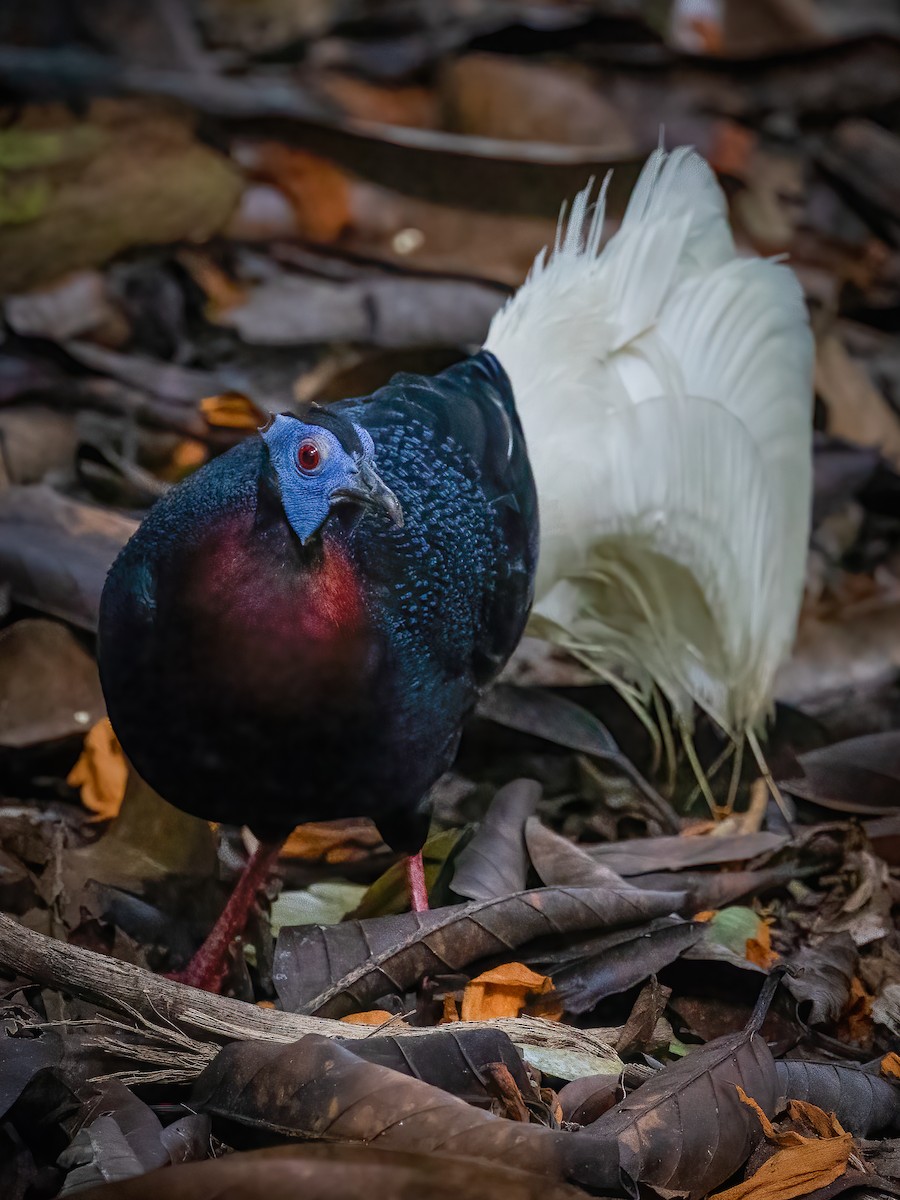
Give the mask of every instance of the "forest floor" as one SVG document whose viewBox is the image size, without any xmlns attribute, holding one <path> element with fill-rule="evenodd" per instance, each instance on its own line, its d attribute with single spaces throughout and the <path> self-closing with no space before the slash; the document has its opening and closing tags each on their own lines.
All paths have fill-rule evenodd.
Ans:
<svg viewBox="0 0 900 1200">
<path fill-rule="evenodd" d="M 140 16 L 88 0 L 0 14 L 0 1156 L 2 1200 L 122 1200 L 360 1196 L 556 1200 L 594 1195 L 734 1200 L 900 1197 L 900 20 L 889 3 L 709 3 L 705 16 L 662 21 L 665 4 L 483 0 L 396 3 L 205 0 L 198 22 L 178 3 L 151 4 Z M 266 411 L 371 392 L 399 370 L 435 372 L 480 346 L 491 316 L 553 235 L 560 201 L 611 168 L 610 229 L 662 125 L 667 146 L 692 143 L 711 161 L 728 195 L 736 239 L 745 252 L 787 256 L 806 293 L 816 338 L 815 497 L 806 591 L 795 655 L 783 670 L 766 754 L 779 787 L 777 802 L 748 757 L 733 797 L 717 734 L 700 725 L 696 745 L 717 799 L 711 813 L 686 762 L 669 762 L 622 700 L 561 655 L 526 641 L 465 732 L 456 765 L 438 786 L 425 861 L 432 911 L 408 914 L 402 866 L 366 820 L 304 825 L 288 841 L 270 890 L 234 951 L 223 997 L 169 981 L 207 931 L 254 844 L 248 831 L 214 827 L 174 810 L 130 773 L 105 716 L 94 652 L 98 599 L 107 567 L 151 503 L 192 470 L 255 431 Z"/>
</svg>

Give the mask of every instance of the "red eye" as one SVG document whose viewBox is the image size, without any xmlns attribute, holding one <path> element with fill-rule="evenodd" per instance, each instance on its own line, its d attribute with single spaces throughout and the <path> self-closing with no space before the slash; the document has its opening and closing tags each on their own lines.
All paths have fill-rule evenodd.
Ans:
<svg viewBox="0 0 900 1200">
<path fill-rule="evenodd" d="M 321 458 L 320 452 L 315 442 L 311 441 L 305 441 L 300 444 L 297 455 L 298 462 L 301 469 L 306 472 L 314 472 L 320 464 Z"/>
</svg>

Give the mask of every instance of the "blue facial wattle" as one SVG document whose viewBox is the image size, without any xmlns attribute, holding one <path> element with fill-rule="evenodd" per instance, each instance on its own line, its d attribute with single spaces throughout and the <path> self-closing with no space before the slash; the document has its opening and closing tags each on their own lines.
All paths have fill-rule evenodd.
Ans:
<svg viewBox="0 0 900 1200">
<path fill-rule="evenodd" d="M 368 432 L 355 425 L 349 424 L 350 444 L 323 423 L 302 420 L 285 414 L 276 416 L 262 435 L 277 476 L 284 511 L 290 525 L 302 544 L 306 545 L 319 531 L 334 507 L 340 503 L 382 508 L 396 524 L 403 523 L 399 503 L 377 474 L 373 463 L 374 445 Z"/>
</svg>

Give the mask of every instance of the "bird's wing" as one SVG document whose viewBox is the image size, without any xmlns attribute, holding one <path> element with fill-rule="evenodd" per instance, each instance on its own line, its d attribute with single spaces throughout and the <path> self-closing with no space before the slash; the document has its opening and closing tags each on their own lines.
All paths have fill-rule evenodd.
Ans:
<svg viewBox="0 0 900 1200">
<path fill-rule="evenodd" d="M 400 374 L 366 400 L 345 401 L 334 406 L 368 429 L 375 442 L 377 468 L 400 497 L 408 516 L 407 529 L 392 535 L 371 568 L 395 574 L 402 569 L 392 555 L 416 554 L 415 545 L 422 544 L 418 562 L 401 567 L 417 574 L 422 587 L 454 595 L 454 577 L 478 614 L 472 669 L 479 686 L 488 682 L 502 667 L 517 644 L 531 604 L 537 548 L 537 499 L 522 432 L 508 379 L 491 355 L 480 353 L 432 377 Z M 487 538 L 493 544 L 486 569 L 476 548 Z"/>
<path fill-rule="evenodd" d="M 620 672 L 637 685 L 645 698 L 657 688 L 689 726 L 695 703 L 732 732 L 758 723 L 770 706 L 774 673 L 792 642 L 802 591 L 811 485 L 812 342 L 800 287 L 786 266 L 736 257 L 723 196 L 707 163 L 689 148 L 652 155 L 636 185 L 619 231 L 600 249 L 604 191 L 590 212 L 590 187 L 580 194 L 550 256 L 540 256 L 524 286 L 493 321 L 486 344 L 509 374 L 532 458 L 541 512 L 541 546 L 533 627 L 604 672 Z"/>
</svg>

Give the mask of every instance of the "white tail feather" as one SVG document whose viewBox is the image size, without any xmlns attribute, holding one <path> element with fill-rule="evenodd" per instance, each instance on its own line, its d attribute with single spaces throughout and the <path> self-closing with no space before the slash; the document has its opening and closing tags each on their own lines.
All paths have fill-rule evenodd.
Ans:
<svg viewBox="0 0 900 1200">
<path fill-rule="evenodd" d="M 648 700 L 657 689 L 689 728 L 696 704 L 733 735 L 759 724 L 770 709 L 774 676 L 793 640 L 802 592 L 811 490 L 812 341 L 800 287 L 786 266 L 736 257 L 723 195 L 708 165 L 694 151 L 654 152 L 640 176 L 618 233 L 600 250 L 605 184 L 591 212 L 589 186 L 577 196 L 551 256 L 539 255 L 525 284 L 493 320 L 485 347 L 496 355 L 511 379 L 536 478 L 541 516 L 541 549 L 532 630 L 567 648 L 602 673 L 621 672 Z"/>
</svg>

